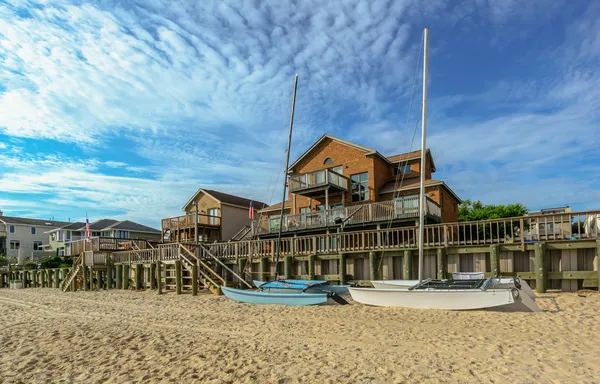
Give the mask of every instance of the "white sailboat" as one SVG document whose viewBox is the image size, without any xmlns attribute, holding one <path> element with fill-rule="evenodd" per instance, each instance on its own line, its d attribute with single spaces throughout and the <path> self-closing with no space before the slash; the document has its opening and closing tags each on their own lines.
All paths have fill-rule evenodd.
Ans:
<svg viewBox="0 0 600 384">
<path fill-rule="evenodd" d="M 348 289 L 354 301 L 368 305 L 376 306 L 450 310 L 478 310 L 482 309 L 506 311 L 526 311 L 537 312 L 542 311 L 535 302 L 535 295 L 526 283 L 522 283 L 518 278 L 506 279 L 483 278 L 483 275 L 476 278 L 461 278 L 449 280 L 422 279 L 424 238 L 425 172 L 421 171 L 420 184 L 419 227 L 418 252 L 419 250 L 418 280 L 401 280 L 387 281 L 381 280 L 371 281 L 376 288 L 363 288 L 349 287 Z M 424 37 L 423 98 L 422 111 L 421 170 L 425 170 L 426 132 L 427 73 L 428 63 L 428 28 L 424 28 Z"/>
</svg>

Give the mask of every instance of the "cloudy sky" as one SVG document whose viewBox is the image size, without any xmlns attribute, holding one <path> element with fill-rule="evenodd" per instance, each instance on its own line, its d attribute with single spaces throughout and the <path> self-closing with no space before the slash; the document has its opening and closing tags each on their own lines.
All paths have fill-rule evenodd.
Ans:
<svg viewBox="0 0 600 384">
<path fill-rule="evenodd" d="M 54 1 L 0 0 L 0 207 L 6 214 L 80 221 L 87 211 L 92 220 L 104 217 L 126 218 L 157 227 L 161 218 L 180 214 L 183 205 L 200 186 L 276 203 L 283 168 L 294 75 L 299 77 L 292 161 L 325 132 L 378 149 L 386 156 L 419 148 L 419 137 L 412 141 L 420 106 L 420 48 L 424 26 L 430 27 L 428 142 L 438 167 L 434 178 L 444 180 L 462 199 L 478 199 L 490 204 L 521 202 L 531 209 L 568 204 L 575 209 L 600 208 L 600 3 L 592 1 L 381 1 L 377 0 L 319 1 L 198 1 L 158 0 Z M 415 101 L 409 114 L 411 96 Z"/>
</svg>

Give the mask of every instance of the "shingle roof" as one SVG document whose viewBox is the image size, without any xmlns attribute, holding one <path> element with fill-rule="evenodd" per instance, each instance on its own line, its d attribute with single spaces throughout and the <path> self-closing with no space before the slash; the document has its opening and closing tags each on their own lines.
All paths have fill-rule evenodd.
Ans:
<svg viewBox="0 0 600 384">
<path fill-rule="evenodd" d="M 241 197 L 213 190 L 200 188 L 194 195 L 186 204 L 184 207 L 184 211 L 189 205 L 200 192 L 204 192 L 208 194 L 216 199 L 222 203 L 236 206 L 245 207 L 249 207 L 252 201 L 255 209 L 261 209 L 268 205 L 262 202 Z"/>
<path fill-rule="evenodd" d="M 387 159 L 390 163 L 395 163 L 408 160 L 415 159 L 419 159 L 421 156 L 421 150 L 417 150 L 411 152 L 403 153 L 391 156 L 388 156 Z M 432 157 L 430 149 L 427 149 L 426 152 L 427 154 L 430 158 L 431 163 L 432 171 L 435 171 L 435 164 Z"/>
<path fill-rule="evenodd" d="M 90 230 L 103 230 L 119 222 L 117 220 L 109 219 L 101 219 L 90 224 Z"/>
<path fill-rule="evenodd" d="M 161 233 L 161 231 L 154 228 L 150 227 L 127 220 L 125 221 L 118 222 L 109 228 L 119 230 L 124 230 L 136 232 L 144 232 Z"/>
<path fill-rule="evenodd" d="M 73 223 L 63 227 L 61 227 L 61 229 L 70 230 L 79 230 L 85 228 L 85 223 L 83 222 L 77 222 Z"/>
<path fill-rule="evenodd" d="M 263 212 L 276 210 L 281 209 L 281 202 L 280 202 L 269 206 L 268 206 L 257 212 Z M 284 209 L 288 209 L 291 208 L 291 202 L 289 199 L 285 201 Z"/>
<path fill-rule="evenodd" d="M 37 226 L 54 227 L 60 227 L 69 224 L 68 222 L 57 221 L 40 219 L 36 219 L 16 217 L 6 216 L 0 216 L 0 220 L 8 224 L 17 224 Z"/>
</svg>

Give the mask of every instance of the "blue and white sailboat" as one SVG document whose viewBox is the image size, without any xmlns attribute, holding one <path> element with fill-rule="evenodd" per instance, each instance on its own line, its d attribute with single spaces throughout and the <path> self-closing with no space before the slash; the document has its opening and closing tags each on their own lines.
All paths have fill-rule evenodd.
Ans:
<svg viewBox="0 0 600 384">
<path fill-rule="evenodd" d="M 246 303 L 257 304 L 276 304 L 294 306 L 316 305 L 325 303 L 330 298 L 340 304 L 349 304 L 334 291 L 348 291 L 347 286 L 331 286 L 328 281 L 322 280 L 285 280 L 279 279 L 277 273 L 281 247 L 280 246 L 282 225 L 279 226 L 277 253 L 275 271 L 275 280 L 270 282 L 264 282 L 253 281 L 259 290 L 255 291 L 242 290 L 223 286 L 221 289 L 225 296 L 233 300 Z M 298 77 L 297 73 L 295 77 L 288 141 L 285 170 L 283 181 L 283 192 L 282 203 L 285 202 L 291 142 L 295 105 Z M 284 204 L 281 204 L 280 218 L 283 218 Z"/>
</svg>

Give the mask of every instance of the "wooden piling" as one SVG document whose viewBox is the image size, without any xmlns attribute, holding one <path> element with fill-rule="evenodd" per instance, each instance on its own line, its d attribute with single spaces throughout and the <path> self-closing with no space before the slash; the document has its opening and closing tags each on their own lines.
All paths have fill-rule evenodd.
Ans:
<svg viewBox="0 0 600 384">
<path fill-rule="evenodd" d="M 86 266 L 82 266 L 83 278 L 83 287 L 84 291 L 88 291 L 89 289 L 89 279 L 88 272 L 89 274 L 88 267 Z"/>
<path fill-rule="evenodd" d="M 192 274 L 191 278 L 192 282 L 192 295 L 195 296 L 198 294 L 198 267 L 196 264 L 192 264 L 192 270 L 191 274 Z"/>
<path fill-rule="evenodd" d="M 347 284 L 348 279 L 347 270 L 347 254 L 343 253 L 339 255 L 339 268 L 340 280 L 340 284 L 343 285 Z"/>
<path fill-rule="evenodd" d="M 403 262 L 403 279 L 407 280 L 411 280 L 412 278 L 412 269 L 413 255 L 413 251 L 411 250 L 406 250 L 404 251 Z"/>
<path fill-rule="evenodd" d="M 126 290 L 129 289 L 129 281 L 130 275 L 129 270 L 130 266 L 128 265 L 123 265 L 123 277 L 122 288 Z"/>
<path fill-rule="evenodd" d="M 437 248 L 437 278 L 440 279 L 446 279 L 447 277 L 447 258 L 446 249 L 444 248 Z"/>
<path fill-rule="evenodd" d="M 55 270 L 52 269 L 48 270 L 48 288 L 52 288 L 53 287 L 54 279 L 54 271 Z"/>
<path fill-rule="evenodd" d="M 176 290 L 176 294 L 178 294 L 178 295 L 182 293 L 182 280 L 181 261 L 179 260 L 175 260 L 175 270 Z"/>
<path fill-rule="evenodd" d="M 370 276 L 370 280 L 377 280 L 378 278 L 378 269 L 377 256 L 377 252 L 369 252 L 369 256 Z"/>
<path fill-rule="evenodd" d="M 292 277 L 292 257 L 289 255 L 284 257 L 284 274 L 286 279 L 291 279 Z"/>
<path fill-rule="evenodd" d="M 263 281 L 268 281 L 269 270 L 268 267 L 268 259 L 267 257 L 264 257 L 260 258 L 260 266 L 259 270 L 260 274 L 260 279 Z"/>
<path fill-rule="evenodd" d="M 547 272 L 545 266 L 545 243 L 541 242 L 535 244 L 534 249 L 535 255 L 535 259 L 534 266 L 535 264 L 536 282 L 536 289 L 538 293 L 545 293 L 547 285 Z"/>
<path fill-rule="evenodd" d="M 156 274 L 157 288 L 157 292 L 158 294 L 162 294 L 162 270 L 160 261 L 157 261 L 156 264 Z"/>
<path fill-rule="evenodd" d="M 108 265 L 107 267 L 106 276 L 106 288 L 107 290 L 112 289 L 113 285 L 113 269 L 112 265 Z"/>
<path fill-rule="evenodd" d="M 150 289 L 152 290 L 156 289 L 156 266 L 155 264 L 151 264 L 150 267 L 149 277 L 150 283 Z"/>
<path fill-rule="evenodd" d="M 118 289 L 122 289 L 123 271 L 123 266 L 120 264 L 119 264 L 115 266 L 116 272 L 116 284 L 115 288 Z"/>
<path fill-rule="evenodd" d="M 244 270 L 246 266 L 247 262 L 247 259 L 245 258 L 238 258 L 237 262 L 238 266 L 238 274 L 246 280 Z M 243 285 L 240 281 L 240 287 L 244 286 Z"/>
<path fill-rule="evenodd" d="M 23 287 L 26 288 L 30 287 L 29 286 L 28 281 L 28 271 L 23 271 L 22 274 Z"/>
<path fill-rule="evenodd" d="M 60 288 L 60 269 L 56 269 L 55 271 L 54 288 Z"/>
<path fill-rule="evenodd" d="M 309 255 L 308 258 L 308 272 L 309 278 L 307 279 L 311 280 L 315 279 L 315 267 L 316 255 Z"/>
<path fill-rule="evenodd" d="M 500 276 L 501 272 L 500 268 L 499 247 L 498 245 L 491 245 L 490 248 L 490 270 L 492 274 L 492 277 L 496 278 Z"/>
<path fill-rule="evenodd" d="M 135 267 L 135 275 L 136 273 L 135 280 L 135 288 L 136 290 L 140 290 L 142 289 L 143 275 L 143 265 L 141 264 L 136 264 Z"/>
</svg>

